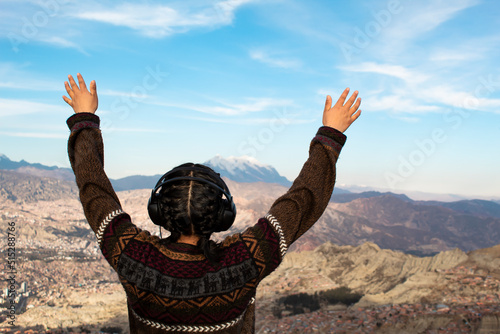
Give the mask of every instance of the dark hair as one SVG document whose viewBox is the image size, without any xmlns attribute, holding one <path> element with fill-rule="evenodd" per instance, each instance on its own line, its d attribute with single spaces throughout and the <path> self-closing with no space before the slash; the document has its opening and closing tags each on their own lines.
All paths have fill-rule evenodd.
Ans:
<svg viewBox="0 0 500 334">
<path fill-rule="evenodd" d="M 165 218 L 165 224 L 164 228 L 171 232 L 170 237 L 165 241 L 170 242 L 176 242 L 181 235 L 195 235 L 199 236 L 198 246 L 210 262 L 215 263 L 219 261 L 220 255 L 220 250 L 219 245 L 210 239 L 211 234 L 215 231 L 219 223 L 218 219 L 221 208 L 223 204 L 222 192 L 214 187 L 208 184 L 194 180 L 178 180 L 168 184 L 160 189 L 160 202 L 161 210 Z M 220 180 L 215 179 L 215 177 L 197 170 L 180 170 L 169 175 L 167 179 L 171 179 L 177 177 L 188 176 L 199 177 L 210 181 L 218 185 L 220 184 Z M 211 168 L 200 164 L 186 163 L 177 167 L 193 167 L 202 168 L 215 173 Z"/>
</svg>

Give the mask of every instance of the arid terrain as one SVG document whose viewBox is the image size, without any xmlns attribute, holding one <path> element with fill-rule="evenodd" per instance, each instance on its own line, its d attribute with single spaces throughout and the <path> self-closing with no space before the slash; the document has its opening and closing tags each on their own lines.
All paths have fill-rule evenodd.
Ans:
<svg viewBox="0 0 500 334">
<path fill-rule="evenodd" d="M 366 198 L 359 198 L 346 202 L 333 200 L 316 226 L 294 245 L 278 269 L 263 281 L 258 291 L 257 314 L 257 328 L 260 333 L 356 332 L 405 333 L 426 333 L 432 330 L 448 333 L 472 332 L 497 333 L 500 310 L 500 248 L 495 229 L 500 221 L 494 213 L 481 215 L 434 204 L 420 203 L 389 194 L 381 194 Z M 24 306 L 21 314 L 17 314 L 16 324 L 22 328 L 55 329 L 78 332 L 83 330 L 96 331 L 106 327 L 116 327 L 127 333 L 127 316 L 125 295 L 116 275 L 102 257 L 84 217 L 74 184 L 69 181 L 49 179 L 32 176 L 24 178 L 16 173 L 0 171 L 0 220 L 3 227 L 9 222 L 15 222 L 18 278 L 17 284 L 26 283 L 26 291 L 18 302 Z M 235 233 L 254 223 L 287 188 L 279 185 L 260 183 L 238 183 L 228 180 L 238 208 L 238 218 L 229 233 Z M 277 317 L 272 311 L 281 297 L 305 292 L 309 294 L 339 287 L 347 287 L 363 296 L 355 305 L 348 307 L 323 304 L 320 310 L 304 314 Z M 119 191 L 122 205 L 139 227 L 158 233 L 157 227 L 148 220 L 146 206 L 150 190 Z M 407 254 L 414 251 L 436 255 L 423 257 Z M 484 247 L 477 247 L 482 232 Z M 3 317 L 1 326 L 8 327 Z M 438 227 L 436 221 L 443 223 Z"/>
</svg>

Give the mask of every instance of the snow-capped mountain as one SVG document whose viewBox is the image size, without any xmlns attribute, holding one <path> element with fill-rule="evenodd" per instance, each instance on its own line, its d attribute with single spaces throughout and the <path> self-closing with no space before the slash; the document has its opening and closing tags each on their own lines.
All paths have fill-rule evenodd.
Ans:
<svg viewBox="0 0 500 334">
<path fill-rule="evenodd" d="M 243 182 L 250 183 L 257 182 L 274 183 L 289 187 L 293 183 L 279 174 L 273 166 L 263 164 L 254 158 L 248 156 L 223 158 L 222 156 L 217 155 L 203 164 L 212 168 L 222 176 L 237 182 Z M 29 163 L 23 160 L 19 162 L 10 160 L 7 156 L 0 154 L 0 170 L 11 170 L 20 173 L 36 176 L 53 178 L 71 181 L 74 181 L 74 175 L 71 169 L 67 168 L 61 168 L 54 166 L 47 166 L 37 163 Z M 151 176 L 134 175 L 118 179 L 112 179 L 110 180 L 116 191 L 139 189 L 152 189 L 161 176 L 161 174 Z"/>
<path fill-rule="evenodd" d="M 232 157 L 224 158 L 219 155 L 218 155 L 203 163 L 210 167 L 220 174 L 222 177 L 226 177 L 237 182 L 257 182 L 276 183 L 288 187 L 293 183 L 279 174 L 273 166 L 266 165 L 251 157 L 246 156 L 238 157 Z"/>
</svg>

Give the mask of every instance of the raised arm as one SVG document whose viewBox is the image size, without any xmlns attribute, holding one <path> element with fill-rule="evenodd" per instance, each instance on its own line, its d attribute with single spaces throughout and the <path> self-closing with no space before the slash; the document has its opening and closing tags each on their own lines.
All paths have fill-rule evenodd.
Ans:
<svg viewBox="0 0 500 334">
<path fill-rule="evenodd" d="M 330 199 L 334 186 L 336 174 L 336 162 L 346 139 L 343 133 L 361 114 L 361 110 L 358 110 L 361 102 L 360 98 L 356 99 L 358 94 L 356 90 L 348 100 L 349 87 L 341 95 L 337 102 L 332 107 L 332 98 L 327 96 L 323 117 L 323 127 L 320 128 L 310 144 L 309 156 L 300 173 L 287 193 L 276 200 L 269 211 L 267 218 L 284 239 L 282 243 L 282 252 L 310 228 L 322 215 Z"/>
<path fill-rule="evenodd" d="M 68 119 L 67 123 L 71 131 L 68 143 L 68 152 L 70 161 L 80 193 L 80 197 L 86 218 L 97 237 L 100 244 L 106 223 L 118 215 L 122 213 L 120 202 L 113 189 L 109 180 L 104 171 L 104 152 L 101 134 L 99 127 L 99 117 L 95 115 L 98 105 L 98 100 L 95 80 L 90 82 L 90 92 L 86 86 L 82 76 L 77 74 L 78 85 L 72 76 L 68 76 L 70 82 L 65 82 L 65 87 L 69 97 L 63 96 L 64 101 L 68 103 L 76 113 Z"/>
</svg>

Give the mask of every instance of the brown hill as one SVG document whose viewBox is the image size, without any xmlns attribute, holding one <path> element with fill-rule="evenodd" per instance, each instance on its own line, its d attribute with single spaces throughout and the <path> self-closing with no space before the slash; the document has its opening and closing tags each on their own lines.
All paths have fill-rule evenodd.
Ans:
<svg viewBox="0 0 500 334">
<path fill-rule="evenodd" d="M 75 181 L 75 177 L 73 171 L 68 168 L 58 168 L 49 170 L 45 169 L 36 168 L 31 166 L 23 166 L 11 171 L 13 172 L 46 178 L 50 178 L 62 180 L 67 181 Z"/>
<path fill-rule="evenodd" d="M 76 185 L 74 182 L 45 177 L 36 176 L 12 171 L 0 170 L 0 201 L 25 202 L 50 201 L 68 197 L 72 198 L 76 198 L 78 194 Z"/>
<path fill-rule="evenodd" d="M 265 296 L 270 286 L 277 287 L 284 287 L 282 293 L 286 293 L 286 286 L 294 286 L 294 292 L 313 292 L 341 286 L 345 286 L 366 296 L 359 303 L 363 306 L 392 303 L 418 303 L 423 298 L 432 298 L 439 286 L 446 283 L 445 275 L 438 273 L 455 267 L 469 260 L 468 255 L 458 249 L 442 252 L 432 257 L 418 257 L 400 252 L 380 248 L 373 243 L 367 242 L 359 246 L 340 246 L 330 243 L 326 243 L 312 251 L 288 253 L 281 266 L 263 282 L 261 290 Z"/>
<path fill-rule="evenodd" d="M 300 243 L 307 243 L 310 250 L 327 241 L 342 244 L 358 245 L 366 241 L 371 241 L 383 248 L 395 249 L 422 255 L 428 255 L 447 250 L 458 248 L 467 251 L 492 246 L 500 243 L 500 219 L 489 216 L 480 216 L 456 211 L 450 208 L 434 205 L 427 205 L 405 200 L 390 194 L 384 194 L 376 197 L 356 199 L 347 203 L 330 203 L 325 213 L 315 226 L 303 238 Z"/>
</svg>

